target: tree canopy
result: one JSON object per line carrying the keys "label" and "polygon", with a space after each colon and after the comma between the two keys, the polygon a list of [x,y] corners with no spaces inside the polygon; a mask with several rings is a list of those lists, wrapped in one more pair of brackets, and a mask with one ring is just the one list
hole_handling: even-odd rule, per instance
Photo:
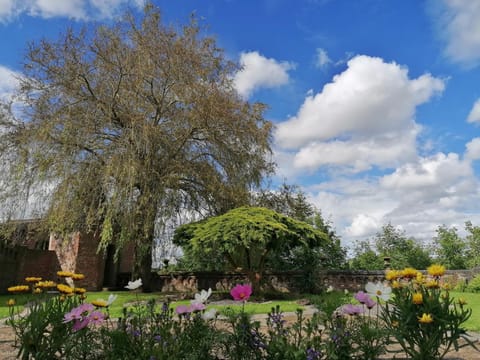
{"label": "tree canopy", "polygon": [[211,217],[202,221],[180,226],[175,232],[174,243],[184,248],[186,253],[199,259],[225,259],[231,269],[241,269],[252,275],[261,274],[268,266],[267,262],[270,254],[281,256],[287,254],[292,249],[300,245],[309,248],[321,247],[329,245],[330,241],[325,233],[304,222],[299,221],[269,209],[258,207],[239,207],[219,216]]}
{"label": "tree canopy", "polygon": [[[70,29],[54,41],[44,40],[29,45],[25,59],[15,106],[4,104],[0,117],[0,162],[5,178],[1,190],[3,208],[9,203],[15,209],[20,201],[32,195],[32,189],[47,189],[34,195],[45,207],[42,214],[49,229],[62,234],[79,230],[99,233],[100,249],[114,242],[118,248],[132,240],[135,245],[135,273],[148,284],[155,219],[180,205],[191,210],[201,208],[208,214],[221,214],[230,209],[248,203],[250,190],[272,171],[270,159],[271,123],[263,118],[264,105],[243,100],[234,89],[232,79],[239,66],[225,59],[215,40],[203,34],[195,19],[179,29],[163,25],[159,9],[148,4],[140,20],[127,13],[123,19],[110,26],[101,25],[76,32]],[[17,196],[16,201],[6,199],[13,194]]]}

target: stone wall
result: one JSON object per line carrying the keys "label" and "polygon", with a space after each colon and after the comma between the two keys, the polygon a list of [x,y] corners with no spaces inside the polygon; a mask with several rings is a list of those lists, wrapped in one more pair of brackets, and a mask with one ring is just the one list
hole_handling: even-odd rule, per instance
{"label": "stone wall", "polygon": [[[154,291],[169,292],[192,293],[197,292],[202,289],[206,289],[211,288],[218,291],[227,292],[236,284],[248,282],[247,274],[237,273],[199,272],[173,272],[168,274],[155,274],[152,286]],[[316,276],[316,284],[321,288],[327,288],[330,286],[336,290],[347,290],[353,292],[363,290],[366,283],[369,282],[384,281],[384,271],[361,271],[339,270],[329,270],[320,272]],[[269,273],[265,274],[264,279],[267,285],[266,288],[285,293],[299,291],[302,277],[302,272],[284,272],[280,273]],[[460,280],[468,281],[480,271],[477,270],[448,270],[444,280],[454,284]],[[124,278],[129,278],[125,273]]]}

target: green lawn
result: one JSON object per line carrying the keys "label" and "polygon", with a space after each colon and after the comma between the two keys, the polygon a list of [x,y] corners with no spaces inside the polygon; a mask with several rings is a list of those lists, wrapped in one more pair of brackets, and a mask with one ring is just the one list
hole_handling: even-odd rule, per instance
{"label": "green lawn", "polygon": [[[100,298],[106,300],[111,293],[117,295],[116,301],[110,306],[109,311],[111,317],[116,318],[122,315],[123,308],[125,304],[134,303],[137,301],[147,301],[153,298],[160,307],[165,298],[163,293],[139,293],[124,291],[118,292],[87,292],[87,301],[92,301]],[[247,302],[245,306],[245,311],[251,314],[258,314],[267,313],[278,304],[283,312],[293,312],[302,307],[293,301],[281,300],[279,301],[272,301],[260,303]],[[16,300],[17,305],[24,305],[33,295],[15,295],[0,295],[0,318],[8,317],[9,309],[7,305],[7,301],[12,298]],[[181,304],[186,305],[190,304],[190,300],[171,302],[172,309]],[[214,307],[220,312],[228,305],[209,305],[207,308]],[[241,308],[241,303],[230,305],[231,308]]]}

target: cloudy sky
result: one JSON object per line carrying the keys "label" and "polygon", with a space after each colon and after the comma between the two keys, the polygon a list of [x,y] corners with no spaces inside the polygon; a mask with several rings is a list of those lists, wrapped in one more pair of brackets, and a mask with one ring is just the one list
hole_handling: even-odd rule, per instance
{"label": "cloudy sky", "polygon": [[[169,23],[183,23],[193,11],[209,29],[229,57],[244,66],[234,79],[235,87],[246,100],[266,102],[270,107],[265,116],[275,123],[274,143],[275,159],[278,165],[278,180],[301,185],[309,198],[333,224],[345,245],[373,236],[388,221],[422,242],[431,240],[438,226],[444,224],[462,229],[467,219],[480,226],[480,0],[155,0],[163,12],[164,20]],[[143,0],[0,0],[0,97],[8,96],[15,86],[15,74],[19,71],[27,41],[56,37],[67,25],[77,26],[111,21],[126,7],[140,10]]]}

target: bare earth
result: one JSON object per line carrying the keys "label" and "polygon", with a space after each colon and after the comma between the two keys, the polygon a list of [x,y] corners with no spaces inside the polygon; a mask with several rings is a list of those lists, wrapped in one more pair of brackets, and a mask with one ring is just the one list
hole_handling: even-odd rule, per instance
{"label": "bare earth", "polygon": [[[14,334],[11,328],[3,323],[0,319],[0,360],[12,360],[17,359],[16,355],[17,351],[14,347]],[[458,352],[451,351],[445,359],[446,360],[480,360],[480,352],[469,346],[461,348]],[[397,354],[393,358],[390,354],[380,359],[398,359],[396,360],[407,359],[405,355]],[[480,334],[475,334],[471,334],[472,341],[474,341],[476,346],[480,348]],[[294,321],[296,318],[294,314],[286,313],[284,318],[288,321]],[[261,315],[256,317],[261,322],[267,319],[265,315]],[[304,314],[306,315],[314,309],[307,309]]]}

